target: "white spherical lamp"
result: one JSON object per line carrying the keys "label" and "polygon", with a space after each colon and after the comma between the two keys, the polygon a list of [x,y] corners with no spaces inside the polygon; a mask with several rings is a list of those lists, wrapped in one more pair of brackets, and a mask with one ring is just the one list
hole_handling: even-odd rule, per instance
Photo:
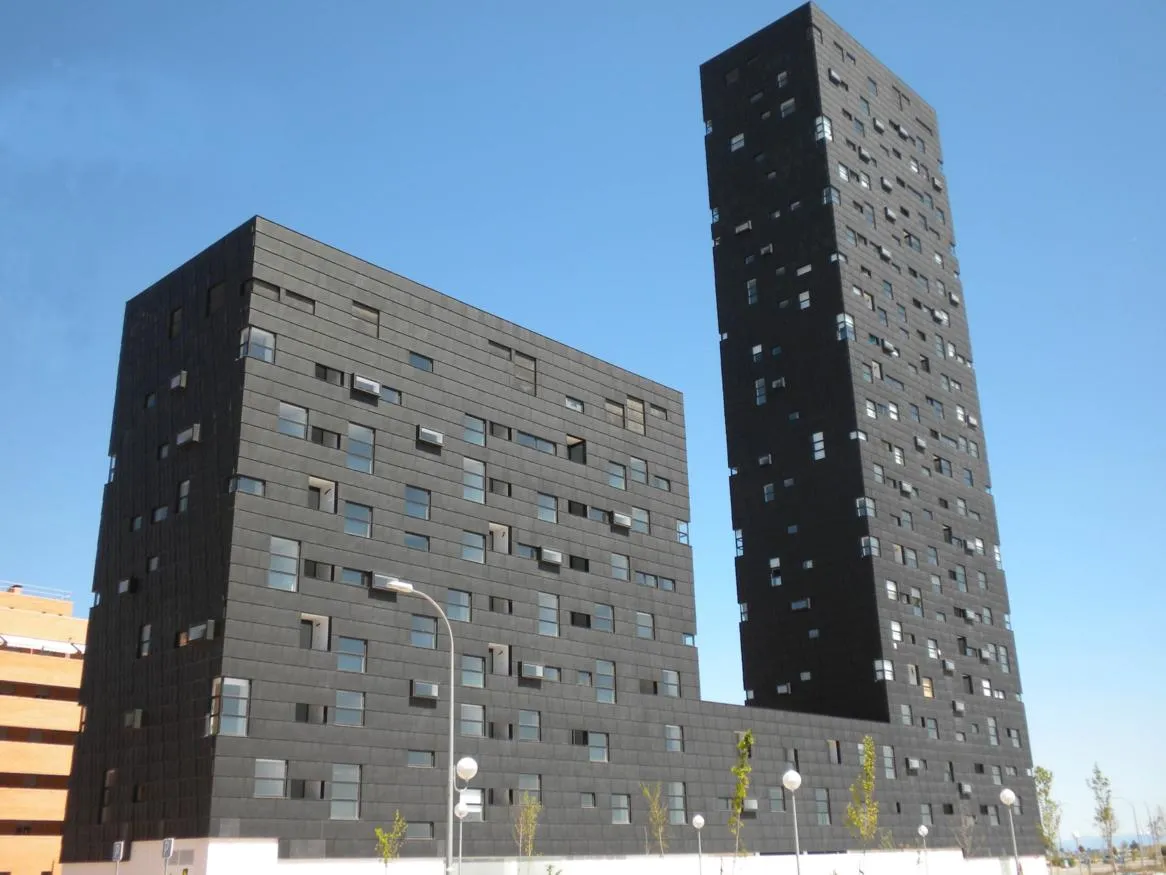
{"label": "white spherical lamp", "polygon": [[693,828],[699,831],[704,827],[705,823],[704,817],[700,814],[696,814],[692,819],[692,824]]}
{"label": "white spherical lamp", "polygon": [[456,773],[461,780],[467,782],[471,780],[476,776],[478,769],[478,764],[473,758],[468,756],[460,759],[456,765]]}
{"label": "white spherical lamp", "polygon": [[784,773],[781,780],[784,788],[792,793],[797,791],[800,787],[802,782],[802,778],[799,772],[793,768]]}
{"label": "white spherical lamp", "polygon": [[1010,808],[1015,804],[1017,796],[1010,788],[1005,788],[1001,790],[999,797],[1001,803]]}

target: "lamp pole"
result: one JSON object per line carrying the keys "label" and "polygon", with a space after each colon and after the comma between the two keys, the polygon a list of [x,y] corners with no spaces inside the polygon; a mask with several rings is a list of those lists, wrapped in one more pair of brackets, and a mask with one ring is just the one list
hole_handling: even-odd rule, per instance
{"label": "lamp pole", "polygon": [[1143,847],[1141,841],[1140,828],[1134,803],[1128,799],[1123,797],[1113,797],[1115,800],[1128,802],[1126,803],[1130,805],[1133,816],[1135,831],[1135,839],[1138,845],[1139,850]]}
{"label": "lamp pole", "polygon": [[1016,801],[1016,795],[1010,788],[1005,788],[1001,790],[999,797],[1001,803],[1007,808],[1008,812],[1016,875],[1021,875],[1021,871],[1015,833],[1012,807]]}
{"label": "lamp pole", "polygon": [[458,820],[458,831],[457,874],[461,875],[463,848],[463,837],[462,833],[464,820],[470,812],[469,806],[464,800],[464,795],[468,788],[469,781],[473,779],[478,770],[478,764],[473,758],[467,756],[458,760],[456,767],[456,776],[462,780],[464,785],[456,788],[459,796],[459,800],[454,809],[454,813]]}
{"label": "lamp pole", "polygon": [[388,578],[387,585],[389,590],[398,594],[415,596],[424,599],[437,611],[445,625],[449,639],[450,660],[449,665],[448,785],[447,790],[447,831],[445,868],[447,873],[453,873],[453,836],[455,777],[454,748],[455,740],[455,644],[451,626],[445,613],[438,603],[427,594],[419,590],[411,583],[395,578]]}
{"label": "lamp pole", "polygon": [[691,823],[697,833],[698,847],[698,875],[703,875],[702,847],[701,840],[701,831],[705,823],[704,817],[698,813],[693,818]]}
{"label": "lamp pole", "polygon": [[1081,834],[1075,830],[1072,834],[1075,845],[1075,851],[1078,861],[1079,874],[1082,869],[1082,859],[1085,855],[1084,850],[1081,844]]}
{"label": "lamp pole", "polygon": [[782,775],[782,786],[791,793],[795,846],[796,872],[801,875],[800,862],[800,842],[798,830],[796,796],[796,792],[801,785],[803,779],[796,769],[790,769]]}
{"label": "lamp pole", "polygon": [[926,839],[929,832],[928,827],[924,824],[920,824],[917,830],[917,833],[921,839],[925,873],[929,873],[929,863],[927,857],[927,852]]}

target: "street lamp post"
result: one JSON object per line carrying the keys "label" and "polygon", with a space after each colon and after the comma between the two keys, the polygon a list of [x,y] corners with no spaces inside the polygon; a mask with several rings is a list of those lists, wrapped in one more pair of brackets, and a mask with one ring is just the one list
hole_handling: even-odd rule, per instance
{"label": "street lamp post", "polygon": [[1082,859],[1084,856],[1084,850],[1081,844],[1081,834],[1075,830],[1072,834],[1075,845],[1075,851],[1078,861],[1079,874],[1082,869]]}
{"label": "street lamp post", "polygon": [[705,818],[699,813],[693,817],[691,824],[697,833],[698,847],[698,875],[703,875],[702,847],[701,840],[701,831],[705,824]]}
{"label": "street lamp post", "polygon": [[920,824],[917,829],[917,833],[921,839],[923,860],[925,873],[929,873],[929,863],[927,857],[927,852],[926,839],[929,832],[928,827],[924,824]]}
{"label": "street lamp post", "polygon": [[1001,790],[999,797],[1001,803],[1007,808],[1008,812],[1016,875],[1021,875],[1021,871],[1015,833],[1012,807],[1016,801],[1016,794],[1009,788],[1005,788]]}
{"label": "street lamp post", "polygon": [[[1112,797],[1118,801],[1124,801],[1130,805],[1135,827],[1135,839],[1138,845],[1139,850],[1143,847],[1141,842],[1140,827],[1137,816],[1136,807],[1133,802],[1126,798],[1122,797]],[[1142,856],[1144,859],[1144,854]]]}
{"label": "street lamp post", "polygon": [[803,779],[796,769],[790,769],[782,775],[782,786],[791,793],[795,846],[796,872],[801,875],[800,862],[800,842],[798,830],[796,796],[796,792],[801,785]]}
{"label": "street lamp post", "polygon": [[457,874],[461,875],[463,850],[463,826],[465,818],[470,812],[469,806],[464,800],[464,794],[468,787],[469,782],[473,779],[478,770],[478,763],[471,757],[467,756],[458,760],[456,767],[456,775],[463,782],[463,786],[457,787],[459,799],[454,809],[454,813],[458,820]]}
{"label": "street lamp post", "polygon": [[447,873],[453,873],[453,837],[455,774],[454,751],[455,729],[455,645],[451,626],[445,613],[437,602],[427,594],[416,589],[412,583],[391,577],[386,581],[388,590],[399,594],[419,597],[428,602],[437,611],[445,625],[449,639],[450,660],[449,669],[448,785],[447,790],[447,831],[445,868]]}

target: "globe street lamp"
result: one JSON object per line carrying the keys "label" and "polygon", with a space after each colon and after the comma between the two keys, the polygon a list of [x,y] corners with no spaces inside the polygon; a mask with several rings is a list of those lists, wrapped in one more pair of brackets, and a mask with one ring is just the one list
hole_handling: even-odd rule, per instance
{"label": "globe street lamp", "polygon": [[782,786],[791,793],[795,846],[796,872],[801,875],[800,864],[800,841],[798,832],[796,794],[802,782],[802,777],[796,769],[790,769],[782,775]]}
{"label": "globe street lamp", "polygon": [[928,827],[924,824],[920,824],[917,829],[917,833],[921,839],[925,873],[929,871],[929,865],[927,859],[927,853],[926,838],[929,832]]}
{"label": "globe street lamp", "polygon": [[463,782],[463,786],[457,787],[459,799],[454,808],[454,813],[458,820],[458,853],[457,871],[460,875],[462,866],[463,838],[463,821],[470,812],[470,808],[465,799],[465,794],[468,789],[468,785],[478,772],[478,763],[470,756],[459,759],[456,765],[456,775]]}
{"label": "globe street lamp", "polygon": [[450,660],[449,667],[448,785],[447,792],[447,832],[445,862],[446,873],[453,873],[453,834],[455,775],[454,752],[455,726],[455,645],[451,626],[445,613],[437,602],[427,594],[416,589],[412,583],[392,577],[384,577],[384,588],[389,591],[403,595],[411,595],[424,599],[437,611],[445,625],[449,639]]}
{"label": "globe street lamp", "polygon": [[698,875],[702,875],[703,871],[702,855],[701,832],[705,824],[705,818],[699,813],[692,818],[691,824],[697,833],[698,845]]}
{"label": "globe street lamp", "polygon": [[1005,788],[1001,790],[999,797],[1001,803],[1007,808],[1016,870],[1016,875],[1021,875],[1021,871],[1018,853],[1014,826],[1013,813],[1013,806],[1016,801],[1016,794],[1009,788]]}

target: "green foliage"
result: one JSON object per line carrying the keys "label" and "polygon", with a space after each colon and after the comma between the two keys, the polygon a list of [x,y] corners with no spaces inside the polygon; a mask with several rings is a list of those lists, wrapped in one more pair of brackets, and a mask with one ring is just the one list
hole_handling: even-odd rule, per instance
{"label": "green foliage", "polygon": [[394,814],[394,820],[391,828],[387,831],[380,827],[376,827],[375,832],[377,844],[377,852],[387,869],[390,860],[398,859],[408,824],[398,809]]}
{"label": "green foliage", "polygon": [[668,845],[667,839],[668,819],[668,812],[662,792],[662,785],[658,782],[653,785],[640,785],[641,791],[649,806],[649,821],[652,833],[656,840],[661,856],[666,853]]}
{"label": "green foliage", "polygon": [[535,852],[535,842],[539,819],[542,811],[542,805],[538,798],[529,792],[524,791],[521,796],[519,804],[514,810],[514,818],[513,833],[520,857],[533,857]]}
{"label": "green foliage", "polygon": [[1039,827],[1041,837],[1048,855],[1058,854],[1062,811],[1060,803],[1053,799],[1052,794],[1053,773],[1044,767],[1036,766],[1034,774],[1040,818]]}
{"label": "green foliage", "polygon": [[874,800],[875,777],[876,769],[874,739],[868,734],[862,741],[862,754],[860,774],[850,788],[851,799],[846,808],[846,824],[851,833],[860,840],[864,849],[870,846],[878,836],[879,803]]}
{"label": "green foliage", "polygon": [[1112,803],[1111,781],[1100,769],[1096,762],[1091,776],[1086,783],[1094,797],[1094,816],[1093,821],[1104,839],[1112,856],[1113,852],[1113,837],[1118,827],[1118,823]]}
{"label": "green foliage", "polygon": [[736,745],[737,759],[731,770],[736,782],[731,804],[731,811],[728,827],[735,840],[735,853],[744,852],[740,838],[743,825],[742,814],[749,787],[752,768],[749,762],[752,754],[754,739],[752,730],[746,730],[740,737]]}

